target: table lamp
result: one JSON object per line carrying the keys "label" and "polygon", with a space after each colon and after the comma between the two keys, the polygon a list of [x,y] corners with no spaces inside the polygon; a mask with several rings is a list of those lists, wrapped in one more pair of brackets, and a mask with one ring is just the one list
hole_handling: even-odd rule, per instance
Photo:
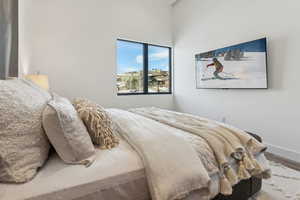
{"label": "table lamp", "polygon": [[42,88],[46,90],[49,90],[49,83],[48,76],[39,74],[35,74],[31,75],[26,75],[25,78],[26,79],[31,81],[36,84]]}

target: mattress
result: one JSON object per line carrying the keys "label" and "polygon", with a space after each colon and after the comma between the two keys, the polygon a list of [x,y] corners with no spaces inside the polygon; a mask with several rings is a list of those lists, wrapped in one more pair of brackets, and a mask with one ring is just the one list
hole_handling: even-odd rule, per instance
{"label": "mattress", "polygon": [[[0,200],[65,200],[69,199],[76,200],[144,200],[151,200],[144,169],[142,162],[137,154],[126,142],[121,140],[120,145],[112,150],[97,150],[95,162],[89,168],[79,165],[67,165],[55,154],[51,155],[45,166],[39,172],[33,180],[24,184],[6,184],[0,183]],[[219,193],[219,180],[217,172],[210,174],[212,180],[211,186],[211,199]],[[267,162],[263,154],[255,156],[259,162],[267,169]],[[190,200],[197,199],[197,196],[201,195],[201,191],[196,191],[185,199]]]}

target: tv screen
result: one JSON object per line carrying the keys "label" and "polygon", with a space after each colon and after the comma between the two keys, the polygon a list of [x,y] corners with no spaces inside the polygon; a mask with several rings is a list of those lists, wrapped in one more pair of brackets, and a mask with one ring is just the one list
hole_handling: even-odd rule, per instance
{"label": "tv screen", "polygon": [[266,38],[260,39],[235,45],[222,48],[202,53],[195,55],[196,61],[196,82],[197,88],[260,88],[265,89],[268,87],[267,82],[267,42]]}

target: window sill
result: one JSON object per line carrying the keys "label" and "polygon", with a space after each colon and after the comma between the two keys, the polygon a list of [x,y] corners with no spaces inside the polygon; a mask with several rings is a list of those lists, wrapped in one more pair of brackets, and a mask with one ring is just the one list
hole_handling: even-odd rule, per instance
{"label": "window sill", "polygon": [[159,93],[118,93],[117,96],[125,96],[140,95],[170,95],[173,93],[171,92],[163,92]]}

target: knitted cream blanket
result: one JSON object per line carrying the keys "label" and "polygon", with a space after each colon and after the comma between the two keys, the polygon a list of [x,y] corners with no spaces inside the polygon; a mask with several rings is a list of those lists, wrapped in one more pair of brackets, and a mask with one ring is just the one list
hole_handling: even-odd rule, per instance
{"label": "knitted cream blanket", "polygon": [[[266,150],[266,146],[262,144],[252,137],[243,131],[231,126],[204,118],[187,114],[170,111],[157,108],[139,108],[129,110],[132,112],[168,125],[194,134],[204,139],[209,145],[213,151],[219,166],[220,174],[220,192],[223,194],[228,195],[232,193],[232,186],[236,184],[240,180],[247,179],[251,177],[262,173],[262,169],[258,162],[255,160],[254,155],[258,153]],[[233,170],[228,161],[229,156],[235,159],[238,165],[237,173]]]}
{"label": "knitted cream blanket", "polygon": [[144,164],[149,188],[153,200],[169,200],[182,199],[189,195],[193,190],[200,190],[203,194],[200,200],[207,200],[210,193],[209,189],[210,183],[210,178],[206,170],[193,147],[179,136],[183,134],[184,131],[166,125],[133,113],[124,110],[114,109],[107,109],[106,111],[110,114],[113,121],[119,134],[134,148],[141,158]]}

